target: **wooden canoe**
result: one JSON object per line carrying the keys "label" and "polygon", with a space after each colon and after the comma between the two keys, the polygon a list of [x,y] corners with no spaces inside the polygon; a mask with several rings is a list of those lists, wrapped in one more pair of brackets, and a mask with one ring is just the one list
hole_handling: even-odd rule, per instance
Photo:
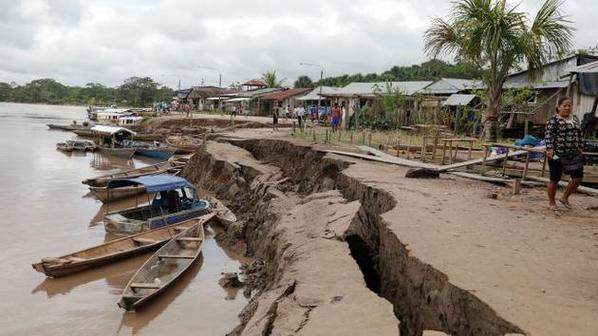
{"label": "wooden canoe", "polygon": [[114,148],[110,147],[98,146],[98,151],[103,154],[115,156],[124,158],[129,159],[131,159],[135,153],[136,150],[133,148]]}
{"label": "wooden canoe", "polygon": [[216,214],[216,219],[222,224],[227,226],[237,221],[237,218],[235,214],[219,200],[213,197],[212,196],[209,200],[211,207],[212,212]]}
{"label": "wooden canoe", "polygon": [[170,147],[176,149],[180,153],[193,153],[200,148],[203,141],[199,139],[187,136],[170,136],[165,139],[165,143]]}
{"label": "wooden canoe", "polygon": [[82,183],[95,187],[105,187],[112,179],[118,179],[133,178],[148,175],[154,175],[168,173],[178,172],[182,167],[181,163],[168,161],[164,161],[152,165],[134,169],[126,170],[118,173],[110,174],[84,180]]}
{"label": "wooden canoe", "polygon": [[156,252],[144,263],[130,280],[124,289],[118,305],[128,311],[134,311],[163,292],[181,276],[199,257],[205,237],[204,232],[203,222],[198,222],[176,236],[163,246]]}
{"label": "wooden canoe", "polygon": [[44,258],[39,262],[32,265],[35,270],[51,277],[59,277],[67,275],[96,267],[159,248],[182,230],[198,224],[204,224],[213,218],[214,214],[210,213],[181,223],[152,230],[110,241],[93,247],[54,258]]}
{"label": "wooden canoe", "polygon": [[94,187],[90,186],[89,188],[91,192],[96,198],[104,203],[111,201],[114,201],[131,197],[137,195],[145,193],[145,188],[142,186],[131,186],[116,188],[109,189],[106,187]]}

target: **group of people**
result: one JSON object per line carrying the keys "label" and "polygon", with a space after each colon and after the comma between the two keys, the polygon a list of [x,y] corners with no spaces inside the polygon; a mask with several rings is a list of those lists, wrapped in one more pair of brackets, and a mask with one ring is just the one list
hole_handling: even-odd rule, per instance
{"label": "group of people", "polygon": [[[296,118],[298,123],[299,128],[303,128],[305,123],[308,119],[313,123],[317,122],[322,116],[319,115],[317,107],[313,105],[307,108],[305,105],[300,105],[293,107],[289,105],[284,107],[277,103],[275,103],[272,112],[274,129],[277,130],[278,119],[282,117],[287,118]],[[329,116],[325,116],[332,128],[333,132],[336,132],[340,127],[342,122],[342,118],[345,112],[344,110],[344,106],[340,106],[336,102],[332,108],[331,108]]]}

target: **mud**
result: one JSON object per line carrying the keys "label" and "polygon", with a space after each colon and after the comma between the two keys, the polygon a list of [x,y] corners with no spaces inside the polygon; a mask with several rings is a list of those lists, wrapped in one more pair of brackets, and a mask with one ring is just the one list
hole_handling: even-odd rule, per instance
{"label": "mud", "polygon": [[391,231],[382,215],[397,206],[396,200],[386,191],[372,187],[344,173],[351,163],[339,158],[330,157],[309,147],[278,140],[230,140],[226,143],[210,142],[205,150],[196,154],[182,174],[213,193],[238,215],[240,220],[227,228],[219,238],[221,242],[261,262],[248,286],[257,292],[241,316],[242,322],[230,335],[329,334],[421,335],[427,330],[436,330],[455,335],[498,335],[523,332],[519,327],[501,317],[489,306],[468,291],[452,285],[445,274],[411,255],[406,245]]}

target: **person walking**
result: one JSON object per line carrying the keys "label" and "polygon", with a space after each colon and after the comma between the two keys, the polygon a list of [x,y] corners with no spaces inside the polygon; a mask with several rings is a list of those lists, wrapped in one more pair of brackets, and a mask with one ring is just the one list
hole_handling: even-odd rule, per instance
{"label": "person walking", "polygon": [[331,120],[332,132],[336,132],[340,124],[341,112],[342,112],[340,107],[339,107],[338,103],[335,103],[333,108],[331,110]]}
{"label": "person walking", "polygon": [[302,130],[303,128],[303,122],[305,114],[305,109],[303,105],[302,105],[298,107],[297,114],[297,118],[299,129]]}
{"label": "person walking", "polygon": [[272,111],[273,125],[273,129],[274,131],[278,131],[278,122],[279,112],[279,108],[278,104],[275,104]]}
{"label": "person walking", "polygon": [[556,114],[549,119],[546,125],[545,139],[546,147],[546,152],[550,173],[550,180],[547,190],[549,201],[549,209],[554,210],[558,210],[557,205],[555,200],[559,181],[564,173],[569,175],[570,179],[567,187],[562,197],[558,200],[566,209],[572,209],[569,198],[578,188],[583,178],[583,160],[582,151],[584,147],[584,142],[579,120],[572,115],[572,99],[569,97],[565,97],[558,100],[558,105],[556,109]]}

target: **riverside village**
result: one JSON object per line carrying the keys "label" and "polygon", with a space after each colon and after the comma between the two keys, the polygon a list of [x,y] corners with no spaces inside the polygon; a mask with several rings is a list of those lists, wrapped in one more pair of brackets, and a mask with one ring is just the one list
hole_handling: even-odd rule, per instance
{"label": "riverside village", "polygon": [[168,1],[73,1],[25,0],[0,6],[0,56],[0,135],[2,139],[0,169],[3,272],[0,335],[209,335],[594,336],[598,335],[598,43],[593,33],[598,4],[580,0],[521,0],[390,1],[257,3]]}

